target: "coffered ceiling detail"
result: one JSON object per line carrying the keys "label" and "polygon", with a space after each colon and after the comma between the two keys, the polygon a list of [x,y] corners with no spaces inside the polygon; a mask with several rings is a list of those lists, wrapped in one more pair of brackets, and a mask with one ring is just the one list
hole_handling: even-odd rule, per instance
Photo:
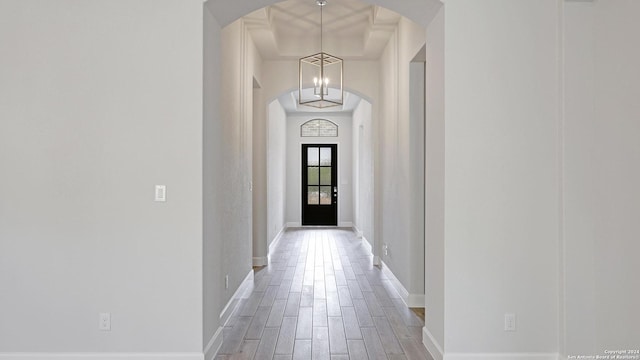
{"label": "coffered ceiling detail", "polygon": [[[378,6],[367,4],[358,0],[329,0],[323,11],[323,25],[324,51],[346,59],[378,59],[389,39],[393,34],[401,16]],[[264,60],[297,58],[320,51],[320,9],[314,0],[288,0],[256,11],[242,18]]]}

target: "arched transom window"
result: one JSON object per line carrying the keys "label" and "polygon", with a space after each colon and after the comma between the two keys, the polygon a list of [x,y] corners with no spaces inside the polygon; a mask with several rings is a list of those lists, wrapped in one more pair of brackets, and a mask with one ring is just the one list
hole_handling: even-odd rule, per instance
{"label": "arched transom window", "polygon": [[338,125],[328,120],[324,119],[314,119],[306,122],[301,125],[301,137],[338,137]]}

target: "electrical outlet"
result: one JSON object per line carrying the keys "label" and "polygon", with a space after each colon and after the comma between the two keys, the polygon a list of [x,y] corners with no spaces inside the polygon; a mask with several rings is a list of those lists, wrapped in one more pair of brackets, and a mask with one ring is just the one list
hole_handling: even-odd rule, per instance
{"label": "electrical outlet", "polygon": [[516,315],[511,313],[506,313],[504,316],[504,331],[509,332],[515,332],[516,330]]}
{"label": "electrical outlet", "polygon": [[99,330],[104,331],[111,331],[111,314],[109,313],[100,313],[99,316]]}
{"label": "electrical outlet", "polygon": [[227,275],[229,274],[225,275],[225,289],[228,289],[229,287],[229,275]]}
{"label": "electrical outlet", "polygon": [[388,256],[388,246],[385,242],[385,244],[383,244],[383,252],[384,256]]}

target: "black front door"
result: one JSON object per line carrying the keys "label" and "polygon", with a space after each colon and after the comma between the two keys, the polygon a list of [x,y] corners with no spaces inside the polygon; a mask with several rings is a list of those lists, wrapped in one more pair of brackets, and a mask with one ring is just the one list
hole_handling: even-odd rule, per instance
{"label": "black front door", "polygon": [[338,185],[337,180],[337,144],[302,144],[302,225],[337,225],[337,189]]}

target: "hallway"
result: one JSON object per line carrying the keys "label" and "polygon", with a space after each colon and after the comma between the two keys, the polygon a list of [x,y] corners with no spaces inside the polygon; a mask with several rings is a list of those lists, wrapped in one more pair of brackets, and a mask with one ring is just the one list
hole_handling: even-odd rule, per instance
{"label": "hallway", "polygon": [[269,266],[256,271],[253,291],[241,300],[236,311],[224,328],[224,342],[217,359],[330,359],[334,360],[353,359],[410,359],[431,360],[421,342],[423,321],[407,308],[380,269],[371,265],[371,259],[355,234],[350,229],[290,229],[284,234],[271,258]]}

